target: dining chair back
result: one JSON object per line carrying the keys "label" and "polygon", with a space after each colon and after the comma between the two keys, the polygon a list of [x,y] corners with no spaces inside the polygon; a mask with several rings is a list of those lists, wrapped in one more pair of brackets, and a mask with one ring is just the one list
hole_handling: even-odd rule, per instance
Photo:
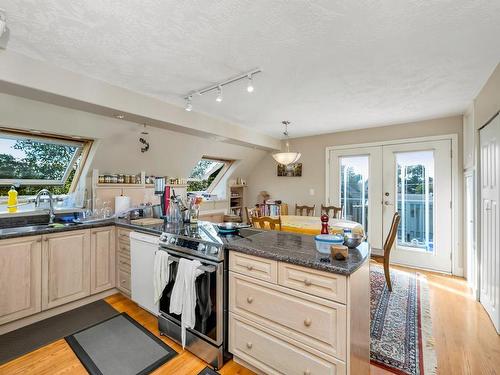
{"label": "dining chair back", "polygon": [[327,214],[330,217],[339,219],[342,218],[342,207],[330,206],[324,206],[322,203],[321,207],[321,211],[322,215],[323,213]]}
{"label": "dining chair back", "polygon": [[314,216],[315,212],[315,205],[311,206],[303,205],[301,206],[296,204],[295,207],[295,215],[300,216]]}
{"label": "dining chair back", "polygon": [[383,265],[385,277],[389,292],[392,292],[392,284],[390,276],[390,254],[394,244],[397,235],[397,231],[400,221],[400,215],[397,211],[393,217],[390,230],[388,234],[384,243],[383,250],[383,255],[381,256],[375,255],[371,256],[376,260],[383,260]]}
{"label": "dining chair back", "polygon": [[273,218],[268,216],[263,216],[261,217],[252,217],[251,220],[252,220],[252,224],[255,228],[266,229],[276,230],[280,231],[282,230],[281,221],[281,215],[277,218]]}
{"label": "dining chair back", "polygon": [[259,217],[260,215],[260,211],[257,207],[253,207],[251,208],[245,207],[245,211],[247,219],[247,223],[250,224],[252,224],[252,218],[255,217]]}

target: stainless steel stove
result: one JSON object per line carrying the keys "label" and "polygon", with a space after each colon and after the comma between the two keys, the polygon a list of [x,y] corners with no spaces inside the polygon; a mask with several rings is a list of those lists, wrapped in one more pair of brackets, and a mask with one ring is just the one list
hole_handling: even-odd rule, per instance
{"label": "stainless steel stove", "polygon": [[181,335],[180,316],[169,312],[170,298],[176,275],[179,260],[183,258],[201,261],[204,273],[197,278],[196,283],[197,303],[195,311],[196,319],[195,327],[186,331],[186,348],[204,360],[216,369],[221,368],[225,360],[230,355],[227,351],[227,330],[228,314],[227,265],[225,261],[225,245],[231,238],[218,233],[216,226],[207,222],[200,222],[196,224],[165,224],[159,243],[159,250],[168,252],[172,261],[170,268],[170,278],[164,290],[160,303],[159,328],[161,334],[165,335],[180,343]]}
{"label": "stainless steel stove", "polygon": [[223,252],[224,238],[218,232],[216,228],[213,224],[206,222],[200,222],[196,224],[180,224],[176,225],[168,224],[164,226],[164,231],[160,237],[160,248],[168,249],[195,256],[199,258],[215,261],[224,261],[224,250]]}

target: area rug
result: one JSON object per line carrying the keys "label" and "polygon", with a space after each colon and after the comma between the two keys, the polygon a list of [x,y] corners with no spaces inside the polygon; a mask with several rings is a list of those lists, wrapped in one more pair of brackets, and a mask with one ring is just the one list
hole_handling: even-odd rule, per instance
{"label": "area rug", "polygon": [[97,301],[43,320],[10,332],[0,336],[0,365],[9,361],[69,335],[108,319],[120,313],[102,299]]}
{"label": "area rug", "polygon": [[436,356],[433,344],[429,299],[429,292],[426,280],[422,275],[410,273],[398,270],[391,270],[391,276],[393,291],[389,292],[385,280],[383,268],[375,264],[371,264],[371,363],[394,373],[404,375],[436,375]]}
{"label": "area rug", "polygon": [[87,370],[92,375],[144,375],[150,373],[177,355],[175,351],[149,331],[125,313],[121,314],[65,338],[68,343]]}

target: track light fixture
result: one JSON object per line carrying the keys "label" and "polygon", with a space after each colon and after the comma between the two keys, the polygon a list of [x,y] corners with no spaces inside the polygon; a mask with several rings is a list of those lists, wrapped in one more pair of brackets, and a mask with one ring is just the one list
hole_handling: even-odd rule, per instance
{"label": "track light fixture", "polygon": [[192,111],[192,97],[191,95],[186,98],[186,103],[185,110],[189,112]]}
{"label": "track light fixture", "polygon": [[217,94],[216,101],[218,102],[222,102],[223,99],[222,94],[222,89],[220,85],[217,90]]}
{"label": "track light fixture", "polygon": [[10,31],[7,25],[7,16],[5,10],[0,8],[0,49],[6,49],[9,39],[10,35]]}
{"label": "track light fixture", "polygon": [[254,75],[262,72],[261,68],[257,68],[252,70],[234,77],[222,82],[213,85],[200,90],[192,91],[183,98],[186,102],[185,109],[187,111],[192,111],[193,108],[192,103],[192,99],[194,94],[202,95],[213,91],[217,91],[217,95],[215,100],[219,103],[223,101],[222,91],[222,87],[245,79],[247,80],[247,92],[251,93],[254,91],[253,78]]}
{"label": "track light fixture", "polygon": [[250,74],[246,77],[248,77],[247,92],[252,93],[254,91],[253,80],[252,75]]}

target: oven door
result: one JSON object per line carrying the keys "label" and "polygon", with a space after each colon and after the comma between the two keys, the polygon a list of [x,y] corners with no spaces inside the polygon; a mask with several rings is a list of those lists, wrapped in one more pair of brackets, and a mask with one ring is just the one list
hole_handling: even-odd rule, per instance
{"label": "oven door", "polygon": [[180,326],[181,316],[169,312],[171,294],[175,281],[180,258],[200,261],[204,269],[204,273],[197,277],[195,282],[196,300],[195,316],[196,320],[195,327],[188,330],[195,334],[216,345],[221,345],[223,341],[223,264],[202,259],[175,251],[170,249],[160,248],[160,251],[168,251],[171,261],[170,265],[169,280],[163,292],[160,302],[160,311],[161,315],[176,323]]}

